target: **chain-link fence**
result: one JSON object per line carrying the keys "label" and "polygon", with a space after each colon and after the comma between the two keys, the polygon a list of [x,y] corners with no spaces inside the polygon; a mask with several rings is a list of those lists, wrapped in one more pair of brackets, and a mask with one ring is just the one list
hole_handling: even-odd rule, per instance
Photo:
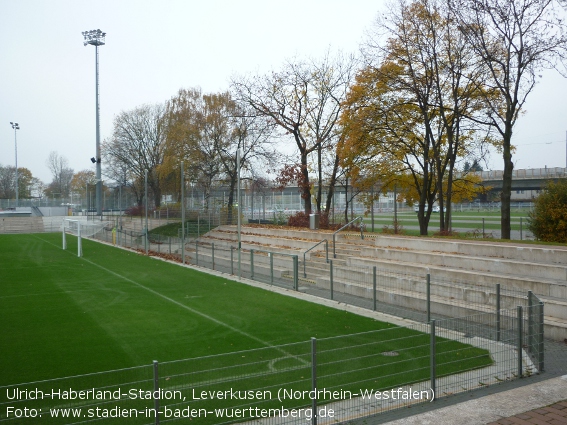
{"label": "chain-link fence", "polygon": [[[498,342],[487,329],[495,327],[495,315],[491,313],[457,319],[438,320],[410,326],[391,326],[381,330],[321,339],[211,356],[162,363],[101,373],[0,387],[0,421],[13,424],[38,424],[67,424],[91,423],[150,424],[194,420],[207,424],[225,424],[254,421],[265,424],[336,423],[379,414],[418,403],[430,402],[436,398],[472,390],[538,373],[543,366],[541,347],[541,313],[534,297],[532,307],[501,311],[501,337]],[[536,351],[532,353],[526,346],[533,346]]]}
{"label": "chain-link fence", "polygon": [[328,244],[318,243],[321,249],[307,256],[300,250],[286,246],[274,247],[270,250],[259,244],[257,249],[249,246],[254,244],[248,241],[246,249],[238,249],[238,242],[230,243],[225,239],[214,242],[215,238],[199,239],[203,225],[199,224],[193,231],[186,231],[187,236],[184,241],[179,237],[160,237],[150,234],[147,238],[143,228],[119,231],[113,236],[111,226],[97,235],[99,239],[174,260],[238,276],[314,294],[318,296],[422,322],[428,322],[433,319],[442,319],[488,313],[529,305],[528,292],[498,284],[474,283],[427,273],[423,275],[413,273],[387,270],[354,261],[347,264],[343,261],[330,259]]}
{"label": "chain-link fence", "polygon": [[[272,250],[248,248],[239,250],[237,244],[201,240],[199,236],[216,223],[199,218],[194,229],[185,228],[185,238],[154,236],[144,229],[164,225],[162,219],[148,222],[133,220],[127,225],[116,220],[97,235],[98,239],[203,267],[344,302],[422,322],[412,326],[396,327],[361,334],[307,341],[241,352],[161,363],[134,368],[47,381],[0,387],[0,420],[16,424],[35,424],[41,414],[41,423],[156,423],[192,419],[215,424],[256,421],[267,424],[344,422],[387,412],[400,407],[536,374],[545,370],[543,304],[535,295],[499,285],[474,284],[432,276],[393,272],[368,266],[340,264],[320,255],[304,257],[290,247],[276,247]],[[314,277],[315,266],[324,271]]]}

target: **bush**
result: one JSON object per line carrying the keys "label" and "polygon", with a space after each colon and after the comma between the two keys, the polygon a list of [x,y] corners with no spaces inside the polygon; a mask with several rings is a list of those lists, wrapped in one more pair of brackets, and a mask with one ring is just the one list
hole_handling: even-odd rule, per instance
{"label": "bush", "polygon": [[141,216],[145,215],[145,207],[143,206],[135,205],[130,207],[125,210],[125,215],[132,216]]}
{"label": "bush", "polygon": [[552,242],[567,243],[567,181],[560,181],[557,183],[549,182],[544,191],[535,199],[534,206],[534,210],[529,213],[528,228],[538,240]]}
{"label": "bush", "polygon": [[309,215],[304,212],[297,212],[296,214],[292,215],[288,218],[288,226],[295,227],[305,227],[309,228],[310,224],[309,221]]}
{"label": "bush", "polygon": [[383,234],[393,234],[397,235],[401,234],[401,235],[405,234],[403,227],[400,223],[400,222],[394,219],[391,227],[387,225],[383,226],[382,231]]}
{"label": "bush", "polygon": [[[288,222],[288,226],[295,227],[301,227],[310,228],[310,219],[309,215],[304,212],[299,212],[289,217]],[[333,225],[329,223],[329,215],[321,212],[319,219],[319,229],[338,229],[341,225]]]}

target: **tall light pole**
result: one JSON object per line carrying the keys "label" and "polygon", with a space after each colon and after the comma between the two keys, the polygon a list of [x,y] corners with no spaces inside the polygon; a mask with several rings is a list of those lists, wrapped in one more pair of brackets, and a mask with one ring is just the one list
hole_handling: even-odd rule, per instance
{"label": "tall light pole", "polygon": [[16,133],[20,128],[18,123],[14,122],[10,122],[11,125],[14,130],[15,148],[15,183],[16,205],[16,209],[19,205],[19,184],[18,173],[17,152],[17,138]]}
{"label": "tall light pole", "polygon": [[104,45],[106,33],[99,29],[93,30],[82,32],[84,39],[84,46],[91,45],[95,46],[96,78],[96,159],[96,205],[97,215],[102,218],[102,191],[101,168],[100,136],[99,98],[99,62],[98,47]]}
{"label": "tall light pole", "polygon": [[237,176],[237,206],[238,204],[237,211],[237,225],[238,247],[238,274],[239,280],[241,277],[241,208],[240,179],[241,159],[241,155],[240,148],[238,148],[236,156]]}

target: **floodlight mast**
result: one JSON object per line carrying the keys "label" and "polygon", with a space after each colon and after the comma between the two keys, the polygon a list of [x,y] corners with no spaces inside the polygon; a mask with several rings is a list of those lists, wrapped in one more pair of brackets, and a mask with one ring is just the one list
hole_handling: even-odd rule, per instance
{"label": "floodlight mast", "polygon": [[18,123],[16,122],[10,122],[11,125],[14,130],[15,148],[15,187],[16,205],[16,209],[19,205],[19,181],[18,174],[17,153],[17,138],[16,133],[20,128]]}
{"label": "floodlight mast", "polygon": [[100,136],[100,121],[99,98],[99,60],[98,47],[104,45],[106,33],[98,29],[96,30],[93,30],[82,32],[84,39],[84,46],[91,45],[95,46],[96,78],[96,146],[96,205],[97,215],[102,219],[102,190],[101,167]]}

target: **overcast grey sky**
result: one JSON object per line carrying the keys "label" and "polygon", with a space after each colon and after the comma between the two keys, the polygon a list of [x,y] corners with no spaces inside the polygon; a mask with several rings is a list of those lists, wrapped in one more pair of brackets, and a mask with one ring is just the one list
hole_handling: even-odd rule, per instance
{"label": "overcast grey sky", "polygon": [[[83,45],[82,31],[100,29],[107,33],[106,44],[100,48],[101,140],[110,137],[114,116],[124,110],[129,110],[146,103],[164,102],[176,94],[180,88],[201,87],[205,93],[227,90],[231,75],[277,70],[287,58],[321,57],[329,49],[333,52],[356,53],[365,33],[384,6],[384,0],[288,0],[284,2],[253,0],[161,0],[0,0],[0,165],[15,165],[14,132],[8,122],[17,121],[21,128],[17,133],[18,166],[27,168],[46,183],[51,182],[51,175],[45,163],[50,152],[55,151],[66,157],[73,170],[94,169],[89,158],[95,155],[95,47]],[[516,168],[566,167],[567,80],[551,72],[545,72],[542,81],[528,100],[526,111],[515,131]],[[489,168],[502,170],[500,157],[494,152]]]}

